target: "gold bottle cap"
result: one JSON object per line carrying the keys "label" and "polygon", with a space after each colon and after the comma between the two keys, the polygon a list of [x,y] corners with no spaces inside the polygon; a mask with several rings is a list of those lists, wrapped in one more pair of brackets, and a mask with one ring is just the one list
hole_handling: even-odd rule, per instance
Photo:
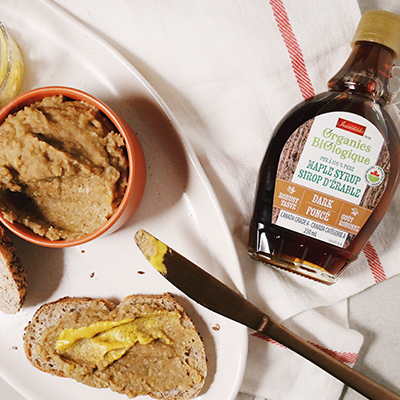
{"label": "gold bottle cap", "polygon": [[363,14],[360,21],[351,45],[353,47],[356,42],[361,41],[367,41],[381,44],[393,50],[395,54],[395,58],[399,57],[400,49],[400,16],[390,12],[382,10],[369,10]]}

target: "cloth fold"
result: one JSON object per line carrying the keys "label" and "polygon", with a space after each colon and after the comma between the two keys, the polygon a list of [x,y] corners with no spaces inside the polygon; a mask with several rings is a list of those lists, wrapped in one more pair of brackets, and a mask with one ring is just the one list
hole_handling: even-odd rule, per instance
{"label": "cloth fold", "polygon": [[[322,370],[276,342],[256,335],[251,335],[249,343],[249,359],[241,391],[263,397],[268,395],[267,399],[288,399],[299,400],[322,399],[339,399],[343,386],[338,380],[329,376]],[[347,302],[344,300],[326,309],[313,309],[297,315],[282,322],[286,327],[318,348],[324,351],[333,357],[349,366],[353,366],[357,358],[358,351],[362,344],[363,338],[361,334],[348,328],[347,323],[342,324],[337,321],[333,314],[341,317],[347,315]],[[324,315],[327,311],[329,315]]]}
{"label": "cloth fold", "polygon": [[[258,172],[274,127],[293,106],[309,96],[326,90],[329,78],[340,69],[350,53],[350,43],[361,15],[357,0],[337,0],[329,2],[317,0],[211,0],[131,1],[115,0],[111,3],[101,0],[96,7],[87,7],[86,23],[113,45],[134,65],[153,86],[172,110],[193,147],[217,195],[234,239],[244,276],[248,298],[267,313],[316,345],[351,365],[355,361],[362,342],[360,334],[348,328],[346,298],[400,272],[398,261],[400,254],[398,221],[400,199],[398,191],[387,214],[358,260],[349,267],[335,285],[329,287],[254,261],[247,254],[248,229],[253,208]],[[251,335],[247,367],[242,388],[242,392],[271,400],[338,400],[343,385],[334,378],[277,344]],[[81,0],[69,0],[68,10],[81,12]],[[117,22],[103,17],[109,7],[120,17]],[[393,113],[396,123],[400,126],[397,113]],[[66,8],[64,0],[55,1]]]}

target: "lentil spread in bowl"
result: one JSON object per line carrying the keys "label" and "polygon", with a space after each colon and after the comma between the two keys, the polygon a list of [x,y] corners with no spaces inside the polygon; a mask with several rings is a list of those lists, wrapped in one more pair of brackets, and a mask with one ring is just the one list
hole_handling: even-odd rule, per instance
{"label": "lentil spread in bowl", "polygon": [[[120,206],[128,187],[130,171],[128,154],[124,138],[107,116],[92,104],[60,94],[54,94],[43,98],[8,114],[0,126],[0,208],[3,221],[20,224],[35,234],[52,242],[81,240],[104,226]],[[143,193],[143,182],[140,189]]]}

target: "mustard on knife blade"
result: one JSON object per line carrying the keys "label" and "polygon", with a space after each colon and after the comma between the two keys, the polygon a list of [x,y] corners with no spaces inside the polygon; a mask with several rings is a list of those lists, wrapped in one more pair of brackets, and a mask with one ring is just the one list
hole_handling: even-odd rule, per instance
{"label": "mustard on knife blade", "polygon": [[168,250],[168,247],[163,243],[147,232],[141,229],[136,232],[135,236],[135,240],[142,253],[154,268],[163,275],[167,275],[167,269],[164,263],[164,257]]}

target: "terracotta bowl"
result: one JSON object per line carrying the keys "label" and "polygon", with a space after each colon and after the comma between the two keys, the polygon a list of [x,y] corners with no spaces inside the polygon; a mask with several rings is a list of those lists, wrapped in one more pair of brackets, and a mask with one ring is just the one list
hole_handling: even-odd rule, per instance
{"label": "terracotta bowl", "polygon": [[79,90],[67,87],[44,87],[29,91],[19,96],[10,102],[0,110],[0,125],[3,123],[7,116],[48,96],[61,95],[76,100],[81,100],[96,107],[106,115],[123,137],[125,142],[129,166],[128,182],[126,190],[122,200],[115,212],[102,227],[91,233],[85,236],[75,240],[58,240],[52,241],[49,239],[36,234],[28,228],[16,222],[12,223],[6,220],[0,211],[0,221],[11,231],[18,236],[32,243],[43,246],[57,248],[69,247],[84,244],[94,239],[114,232],[122,226],[132,215],[137,208],[143,195],[146,179],[146,168],[144,154],[138,138],[128,124],[122,118],[106,105],[94,97],[86,93]]}

